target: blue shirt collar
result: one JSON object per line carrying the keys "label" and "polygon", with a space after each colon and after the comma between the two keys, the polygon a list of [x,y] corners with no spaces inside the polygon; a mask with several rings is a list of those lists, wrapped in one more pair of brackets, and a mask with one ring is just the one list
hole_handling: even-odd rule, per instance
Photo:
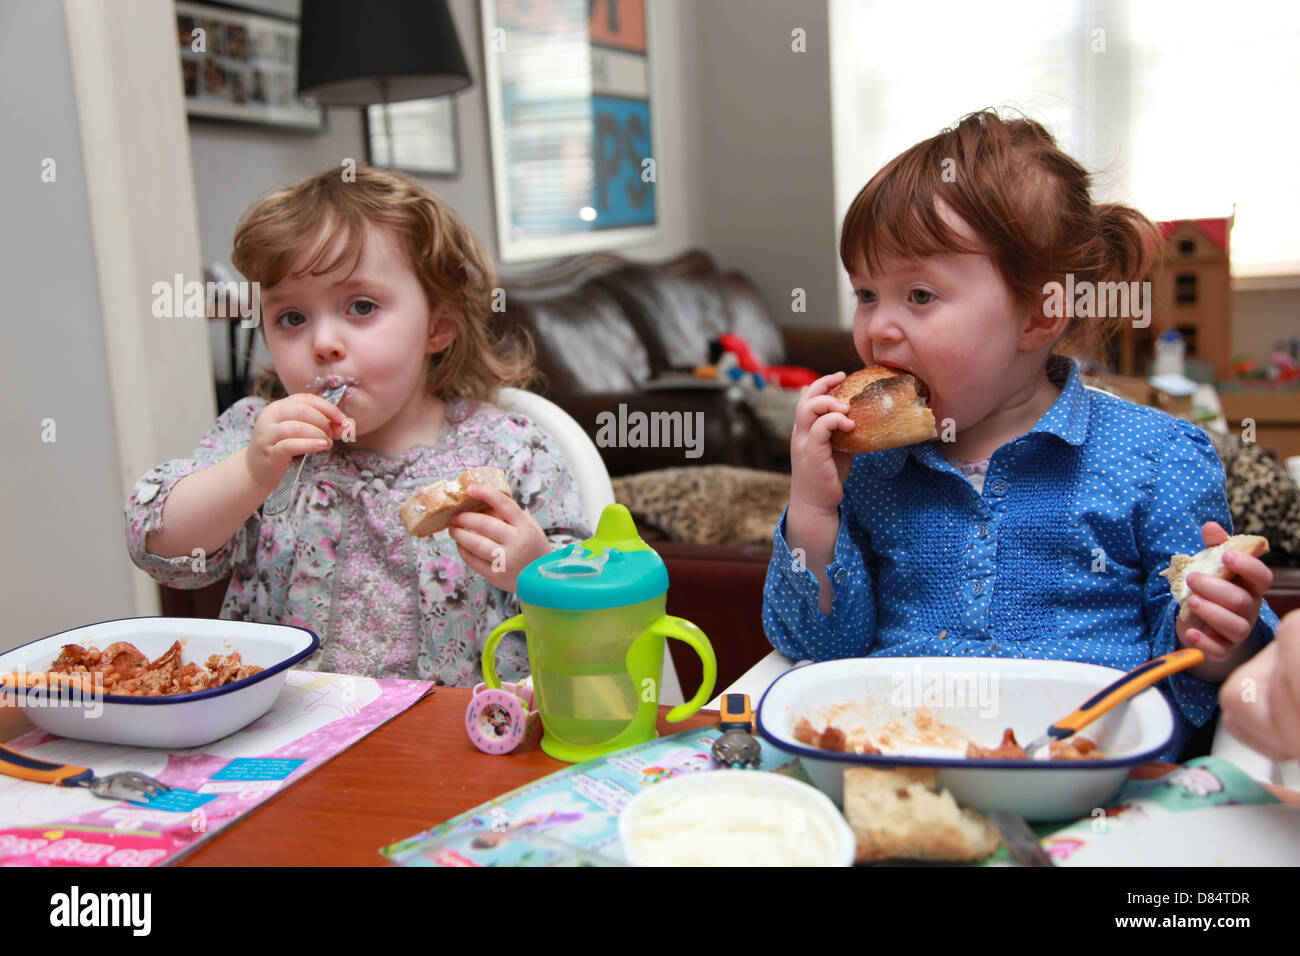
{"label": "blue shirt collar", "polygon": [[[1089,417],[1089,401],[1082,383],[1077,364],[1065,355],[1049,355],[1047,366],[1048,379],[1056,384],[1064,383],[1061,393],[1049,409],[1026,436],[1037,433],[1052,434],[1074,447],[1082,445],[1087,436]],[[931,458],[936,455],[942,459],[935,448],[937,440],[906,447],[859,455],[854,462],[861,461],[866,468],[881,477],[892,478],[902,470],[909,456],[915,454],[923,463],[932,464]]]}

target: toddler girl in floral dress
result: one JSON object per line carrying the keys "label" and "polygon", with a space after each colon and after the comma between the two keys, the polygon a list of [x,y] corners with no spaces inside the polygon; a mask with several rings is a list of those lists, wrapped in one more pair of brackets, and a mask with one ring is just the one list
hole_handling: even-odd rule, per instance
{"label": "toddler girl in floral dress", "polygon": [[[261,328],[276,374],[222,414],[189,458],[164,462],[138,480],[125,505],[131,559],[157,581],[176,588],[198,588],[230,576],[221,618],[305,626],[321,636],[321,648],[304,667],[374,677],[419,678],[467,688],[481,680],[480,650],[491,628],[519,610],[513,591],[519,571],[549,551],[588,536],[573,478],[551,438],[527,418],[491,405],[499,387],[526,381],[527,353],[505,351],[486,328],[495,284],[494,268],[478,240],[444,201],[401,175],[358,166],[354,182],[329,169],[293,184],[250,207],[236,230],[232,262],[261,292]],[[469,490],[491,510],[456,516],[448,533],[419,538],[407,534],[397,508],[415,489],[476,466],[498,466],[508,475],[512,496],[482,485]],[[267,516],[261,506],[297,458],[306,455],[297,490],[287,510]],[[528,673],[527,649],[517,634],[502,641],[497,668],[503,681]],[[318,393],[327,381],[348,385],[337,407]]]}

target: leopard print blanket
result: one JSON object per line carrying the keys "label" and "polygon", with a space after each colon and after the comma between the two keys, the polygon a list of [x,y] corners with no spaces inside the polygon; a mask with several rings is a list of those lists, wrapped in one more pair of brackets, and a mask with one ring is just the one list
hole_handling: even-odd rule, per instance
{"label": "leopard print blanket", "polygon": [[656,527],[670,540],[719,545],[770,544],[777,524],[789,498],[791,476],[773,472],[723,465],[704,465],[665,469],[612,479],[616,501],[626,506],[638,522]]}
{"label": "leopard print blanket", "polygon": [[[735,545],[768,545],[789,497],[790,476],[773,472],[722,465],[662,469],[613,479],[615,499],[629,509],[639,523],[657,528],[670,540],[704,544]],[[1271,550],[1262,560],[1273,567],[1300,567],[1300,489],[1287,472],[1255,444],[1244,443],[1238,438],[1209,431],[1226,470],[1229,506],[1236,534],[1259,534],[1269,539]]]}
{"label": "leopard print blanket", "polygon": [[1267,565],[1278,567],[1300,567],[1300,488],[1285,469],[1254,443],[1243,442],[1240,438],[1208,430],[1225,469],[1229,506],[1236,534],[1261,535],[1269,541],[1270,551],[1260,559]]}

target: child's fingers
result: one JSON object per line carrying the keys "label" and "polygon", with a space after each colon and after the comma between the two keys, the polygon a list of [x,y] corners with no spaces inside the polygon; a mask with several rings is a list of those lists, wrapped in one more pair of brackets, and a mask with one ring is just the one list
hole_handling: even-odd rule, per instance
{"label": "child's fingers", "polygon": [[1230,537],[1226,530],[1216,522],[1210,521],[1203,524],[1201,531],[1204,543],[1208,547],[1212,547],[1221,543]]}
{"label": "child's fingers", "polygon": [[324,439],[298,438],[289,438],[278,442],[274,445],[276,456],[282,456],[287,461],[291,461],[297,457],[320,452],[328,448],[330,443]]}
{"label": "child's fingers", "polygon": [[1216,575],[1195,572],[1187,576],[1187,584],[1193,595],[1189,603],[1193,610],[1199,614],[1198,605],[1214,606],[1244,618],[1253,617],[1257,612],[1256,606],[1258,598],[1235,582],[1221,578]]}
{"label": "child's fingers", "polygon": [[843,415],[849,411],[849,405],[829,395],[822,395],[805,402],[801,402],[796,411],[796,423],[805,432],[810,431],[818,421],[827,415],[833,413]]}
{"label": "child's fingers", "polygon": [[465,512],[455,515],[450,522],[451,527],[458,527],[466,529],[491,539],[500,544],[508,540],[513,531],[512,527],[504,521],[492,514],[476,512]]}
{"label": "child's fingers", "polygon": [[1227,660],[1234,647],[1224,639],[1212,636],[1204,631],[1196,628],[1188,628],[1183,639],[1186,646],[1201,650],[1207,661],[1218,661]]}
{"label": "child's fingers", "polygon": [[1247,638],[1253,626],[1253,622],[1217,604],[1203,598],[1193,597],[1188,603],[1193,613],[1213,636],[1223,639],[1235,645]]}
{"label": "child's fingers", "polygon": [[297,393],[281,401],[280,417],[282,421],[296,420],[314,423],[324,430],[329,430],[331,422],[342,424],[347,416],[335,405],[320,396],[309,393]]}
{"label": "child's fingers", "polygon": [[508,525],[517,526],[523,522],[527,516],[523,510],[511,496],[490,485],[470,485],[466,492],[471,497],[484,502],[492,508],[493,513]]}
{"label": "child's fingers", "polygon": [[848,376],[844,371],[838,371],[819,378],[805,388],[802,401],[824,394],[837,385]]}
{"label": "child's fingers", "polygon": [[1256,557],[1238,552],[1226,551],[1223,557],[1223,566],[1237,576],[1241,585],[1256,599],[1262,598],[1272,586],[1274,577],[1272,570]]}
{"label": "child's fingers", "polygon": [[494,551],[502,546],[499,543],[477,533],[453,524],[449,526],[448,532],[465,559],[472,555],[490,566]]}
{"label": "child's fingers", "polygon": [[851,431],[855,426],[854,422],[845,415],[835,412],[822,415],[813,425],[813,430],[821,439],[824,435],[824,440],[829,441],[830,436],[836,431]]}

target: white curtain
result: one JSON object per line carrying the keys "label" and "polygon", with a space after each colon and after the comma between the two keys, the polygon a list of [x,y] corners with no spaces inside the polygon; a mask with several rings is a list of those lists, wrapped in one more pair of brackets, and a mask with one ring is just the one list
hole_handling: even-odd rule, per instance
{"label": "white curtain", "polygon": [[1229,4],[1197,0],[1020,0],[900,3],[895,0],[831,0],[832,52],[837,209],[841,218],[859,187],[892,156],[957,121],[963,114],[989,106],[1014,108],[1047,125],[1065,149],[1096,174],[1094,197],[1132,203],[1154,220],[1224,216],[1236,214],[1231,251],[1235,276],[1295,276],[1300,274],[1300,9],[1296,0],[1242,0]]}

